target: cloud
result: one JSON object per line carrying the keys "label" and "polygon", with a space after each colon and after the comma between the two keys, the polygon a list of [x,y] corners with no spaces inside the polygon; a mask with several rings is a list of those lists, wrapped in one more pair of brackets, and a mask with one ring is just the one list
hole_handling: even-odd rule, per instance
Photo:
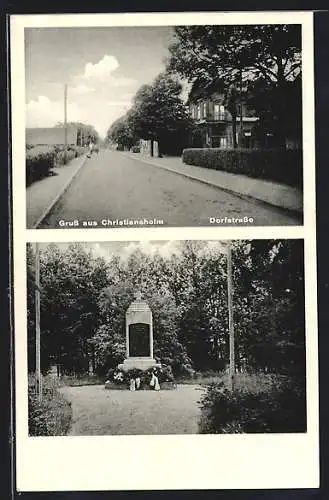
{"label": "cloud", "polygon": [[[51,101],[48,97],[40,95],[36,100],[30,100],[26,107],[26,121],[27,127],[50,127],[63,120],[64,111],[63,108],[63,101]],[[77,121],[79,118],[80,110],[76,103],[68,102],[67,112],[68,112],[69,121]]]}
{"label": "cloud", "polygon": [[71,93],[81,95],[93,92],[95,91],[95,88],[91,87],[88,86],[82,83],[74,87],[69,87],[68,92]]}
{"label": "cloud", "polygon": [[77,86],[81,85],[85,85],[91,82],[95,86],[106,83],[109,91],[113,88],[129,87],[137,84],[136,80],[116,73],[116,71],[120,66],[116,56],[105,54],[98,62],[94,64],[90,62],[86,63],[83,73],[76,75],[73,79]]}
{"label": "cloud", "polygon": [[93,65],[90,61],[85,65],[84,78],[93,78],[101,80],[107,79],[111,74],[114,71],[119,67],[119,63],[115,56],[109,55],[104,55],[102,59],[97,63]]}

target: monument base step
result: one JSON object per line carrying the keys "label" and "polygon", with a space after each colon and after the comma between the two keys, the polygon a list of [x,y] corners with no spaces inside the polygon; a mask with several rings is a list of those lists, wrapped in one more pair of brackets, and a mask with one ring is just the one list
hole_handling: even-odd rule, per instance
{"label": "monument base step", "polygon": [[[113,390],[129,390],[129,384],[122,383],[118,383],[111,381],[106,381],[105,384],[104,388],[108,390],[112,389]],[[172,390],[177,389],[177,386],[175,382],[162,382],[160,385],[160,390]],[[154,388],[149,386],[150,385],[146,384],[136,391],[153,390],[154,392]]]}
{"label": "monument base step", "polygon": [[126,372],[133,369],[138,369],[144,371],[145,371],[151,368],[160,368],[161,364],[156,361],[155,359],[148,357],[129,357],[131,358],[126,358],[123,363],[118,365],[118,369],[123,371]]}

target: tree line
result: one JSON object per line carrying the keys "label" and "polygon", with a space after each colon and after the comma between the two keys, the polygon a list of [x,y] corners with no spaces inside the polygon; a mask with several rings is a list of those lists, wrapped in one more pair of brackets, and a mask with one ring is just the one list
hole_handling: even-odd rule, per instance
{"label": "tree line", "polygon": [[234,148],[239,146],[236,131],[242,104],[245,103],[254,109],[259,119],[256,131],[259,137],[267,135],[273,136],[275,146],[285,148],[287,136],[301,141],[302,132],[301,25],[278,25],[178,26],[174,28],[174,35],[165,64],[165,71],[158,76],[152,84],[143,86],[137,91],[130,110],[110,126],[107,135],[107,141],[117,143],[119,148],[129,149],[140,139],[159,141],[160,153],[171,153],[169,145],[175,142],[177,151],[189,144],[189,134],[194,126],[189,117],[181,94],[182,88],[180,81],[188,82],[191,87],[190,99],[195,94],[210,98],[215,91],[223,94],[225,105],[232,117]]}
{"label": "tree line", "polygon": [[[85,374],[91,369],[102,376],[125,358],[125,314],[137,291],[141,290],[153,313],[154,343],[154,354],[163,364],[170,365],[176,377],[189,375],[196,371],[200,372],[225,370],[229,357],[227,286],[227,267],[225,245],[212,245],[205,242],[185,241],[180,243],[179,251],[166,258],[159,251],[149,256],[138,248],[125,259],[115,253],[106,260],[97,256],[82,244],[74,243],[63,249],[52,243],[40,251],[41,341],[41,363],[44,374],[55,364],[61,374]],[[236,340],[236,362],[238,370],[261,370],[277,372],[296,372],[304,374],[305,366],[303,244],[300,240],[247,240],[232,243],[234,324]],[[35,370],[35,258],[33,246],[28,244],[27,255],[28,362],[30,372]]]}
{"label": "tree line", "polygon": [[[74,128],[77,132],[77,145],[81,146],[85,146],[91,142],[96,143],[100,143],[100,138],[98,133],[94,126],[92,125],[81,122],[68,122],[67,125],[68,128]],[[55,128],[62,128],[65,126],[63,122],[59,121],[55,126]]]}

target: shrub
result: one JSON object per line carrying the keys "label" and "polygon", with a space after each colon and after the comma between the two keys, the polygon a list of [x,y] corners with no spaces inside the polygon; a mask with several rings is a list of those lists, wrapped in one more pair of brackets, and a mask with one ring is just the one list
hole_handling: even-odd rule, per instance
{"label": "shrub", "polygon": [[55,157],[55,148],[51,146],[36,146],[26,150],[26,184],[29,185],[34,181],[49,175],[50,169],[54,167]]}
{"label": "shrub", "polygon": [[293,186],[302,187],[302,151],[298,150],[290,150],[282,151],[278,150],[234,149],[206,148],[183,149],[182,159],[184,163],[227,172],[246,175],[250,177],[279,182]]}
{"label": "shrub", "polygon": [[225,386],[223,382],[212,383],[208,386],[207,391],[201,399],[201,410],[200,433],[273,433],[306,432],[306,404],[305,389],[300,382],[286,380],[277,385],[267,386],[252,390],[251,388],[238,388],[231,392]]}
{"label": "shrub", "polygon": [[59,436],[67,434],[71,426],[72,416],[71,403],[67,401],[55,386],[44,385],[43,389],[42,400],[39,401],[33,386],[30,386],[28,390],[28,403],[29,415],[28,419],[30,436]]}
{"label": "shrub", "polygon": [[87,149],[85,147],[79,146],[74,146],[74,150],[76,155],[76,157],[81,156],[81,155],[86,154]]}
{"label": "shrub", "polygon": [[[64,165],[65,159],[65,152],[63,149],[56,154],[56,158],[55,160],[57,165]],[[76,151],[72,148],[73,149],[68,149],[66,153],[66,162],[68,162],[72,160],[72,159],[76,157]]]}

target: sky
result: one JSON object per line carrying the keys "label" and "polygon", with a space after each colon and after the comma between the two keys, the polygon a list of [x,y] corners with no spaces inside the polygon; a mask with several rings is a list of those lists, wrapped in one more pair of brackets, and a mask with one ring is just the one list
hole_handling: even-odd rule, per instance
{"label": "sky", "polygon": [[151,82],[165,68],[165,58],[169,55],[168,46],[173,37],[173,28],[160,27],[61,28],[35,28],[25,29],[26,127],[49,127],[64,119],[64,85],[68,84],[68,121],[79,121],[93,125],[103,138],[111,123],[126,112],[130,108],[132,98],[142,84]]}

